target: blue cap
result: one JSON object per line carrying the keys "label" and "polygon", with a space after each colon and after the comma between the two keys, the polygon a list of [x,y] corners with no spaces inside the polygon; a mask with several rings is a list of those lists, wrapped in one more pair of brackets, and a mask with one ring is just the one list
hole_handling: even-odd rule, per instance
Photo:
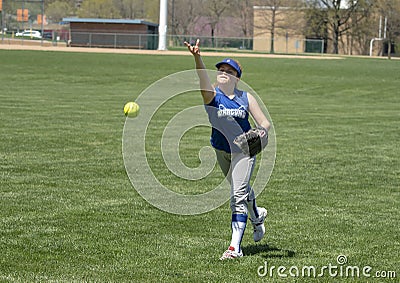
{"label": "blue cap", "polygon": [[227,64],[229,65],[236,70],[239,78],[241,77],[242,73],[240,68],[238,64],[235,60],[229,58],[225,58],[225,59],[215,65],[218,69],[222,64]]}

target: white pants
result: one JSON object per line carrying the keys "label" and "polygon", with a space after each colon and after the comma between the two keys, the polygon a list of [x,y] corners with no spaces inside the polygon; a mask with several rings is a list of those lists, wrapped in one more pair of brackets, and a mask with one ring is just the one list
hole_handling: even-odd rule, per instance
{"label": "white pants", "polygon": [[232,153],[232,154],[216,149],[217,160],[221,169],[229,182],[231,186],[230,199],[230,206],[233,214],[248,214],[248,209],[254,209],[256,212],[250,211],[250,215],[258,214],[255,204],[255,198],[254,191],[251,189],[250,182],[251,177],[255,163],[256,158],[247,156],[242,153]]}

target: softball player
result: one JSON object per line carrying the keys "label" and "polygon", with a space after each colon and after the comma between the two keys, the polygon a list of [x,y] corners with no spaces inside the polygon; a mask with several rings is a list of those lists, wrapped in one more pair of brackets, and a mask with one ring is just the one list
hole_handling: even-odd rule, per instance
{"label": "softball player", "polygon": [[243,154],[240,148],[233,143],[235,137],[250,130],[249,112],[257,124],[267,130],[270,128],[270,123],[261,110],[255,98],[250,94],[236,88],[242,74],[242,68],[238,62],[228,58],[216,64],[218,70],[216,86],[212,86],[201,57],[198,38],[195,45],[191,45],[187,42],[184,43],[193,55],[200,82],[200,87],[207,114],[212,127],[211,144],[215,150],[218,163],[231,186],[230,203],[232,214],[231,226],[232,232],[231,241],[229,247],[222,255],[221,260],[242,257],[241,243],[249,214],[254,231],[253,236],[255,242],[261,241],[265,233],[264,221],[267,215],[267,210],[261,207],[257,207],[254,192],[249,185],[256,158]]}

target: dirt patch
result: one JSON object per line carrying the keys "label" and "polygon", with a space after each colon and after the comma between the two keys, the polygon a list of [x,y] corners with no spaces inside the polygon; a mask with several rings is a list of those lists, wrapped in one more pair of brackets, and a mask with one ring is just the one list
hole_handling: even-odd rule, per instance
{"label": "dirt patch", "polygon": [[[52,51],[68,52],[108,53],[133,54],[165,55],[192,56],[188,51],[172,51],[168,50],[164,51],[156,50],[122,49],[112,48],[96,48],[74,47],[67,47],[65,42],[58,42],[56,46],[53,42],[45,41],[41,42],[37,40],[20,40],[5,38],[3,41],[0,37],[0,50],[29,50]],[[227,52],[204,52],[203,50],[202,54],[205,58],[206,56],[219,57],[244,57],[267,58],[292,58],[324,60],[332,60],[343,59],[349,57],[368,58],[383,59],[387,59],[387,57],[377,56],[364,56],[323,54],[305,55],[294,55],[257,53]],[[392,57],[391,59],[400,60],[400,57]]]}
{"label": "dirt patch", "polygon": [[[33,42],[28,40],[15,42],[7,39],[3,41],[0,39],[0,50],[33,50],[48,51],[71,52],[107,53],[134,54],[165,55],[181,55],[192,56],[188,51],[171,51],[149,50],[127,49],[103,48],[67,47],[64,42],[56,45],[55,47],[51,42],[44,42],[42,47],[38,41]],[[233,53],[227,52],[203,52],[202,56],[227,57],[249,57],[264,58],[262,57],[271,58],[292,58],[315,59],[341,59],[344,57],[338,56],[316,55],[317,56],[305,55],[291,55],[271,54],[249,53],[241,53],[237,52]]]}

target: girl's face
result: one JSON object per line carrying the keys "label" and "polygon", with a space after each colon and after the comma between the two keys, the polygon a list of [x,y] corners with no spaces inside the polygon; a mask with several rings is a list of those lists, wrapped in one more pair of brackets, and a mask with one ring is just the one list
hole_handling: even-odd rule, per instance
{"label": "girl's face", "polygon": [[223,64],[218,68],[217,81],[220,84],[231,84],[235,85],[239,79],[237,77],[237,72],[234,68],[227,64]]}

